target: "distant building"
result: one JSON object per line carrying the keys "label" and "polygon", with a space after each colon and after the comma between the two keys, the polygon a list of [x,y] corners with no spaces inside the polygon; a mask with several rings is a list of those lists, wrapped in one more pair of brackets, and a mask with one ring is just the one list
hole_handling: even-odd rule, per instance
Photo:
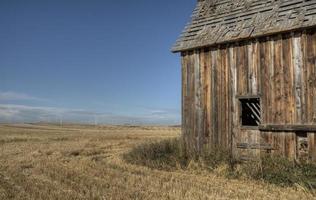
{"label": "distant building", "polygon": [[198,0],[192,16],[192,21],[188,24],[172,49],[173,52],[181,52],[182,62],[182,116],[183,138],[188,148],[192,151],[201,152],[205,147],[223,148],[230,149],[234,156],[240,158],[258,157],[263,153],[271,153],[285,156],[292,159],[302,158],[316,161],[316,0]]}

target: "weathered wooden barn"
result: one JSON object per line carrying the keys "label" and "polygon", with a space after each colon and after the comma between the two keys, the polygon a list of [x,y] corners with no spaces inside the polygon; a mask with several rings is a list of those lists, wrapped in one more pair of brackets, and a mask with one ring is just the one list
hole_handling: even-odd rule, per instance
{"label": "weathered wooden barn", "polygon": [[207,147],[231,149],[233,155],[239,158],[259,157],[263,152],[281,155],[294,159],[307,159],[316,161],[316,0],[198,0],[192,18],[171,50],[182,54],[182,116],[183,138],[188,148],[193,151],[199,152]]}

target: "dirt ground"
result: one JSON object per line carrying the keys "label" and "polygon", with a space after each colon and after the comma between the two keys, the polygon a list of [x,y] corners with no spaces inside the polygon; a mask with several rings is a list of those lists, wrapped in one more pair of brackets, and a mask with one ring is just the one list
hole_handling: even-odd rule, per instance
{"label": "dirt ground", "polygon": [[56,125],[38,124],[36,125],[0,125],[0,199],[103,199],[107,200],[114,199],[177,199],[181,200],[188,199],[283,199],[316,199],[312,194],[299,186],[292,188],[284,188],[257,181],[228,179],[213,173],[195,170],[178,170],[171,172],[150,169],[146,167],[129,164],[122,159],[122,155],[138,144],[169,138],[179,137],[180,129],[176,127],[149,127],[127,126],[100,126],[66,125],[62,127]]}

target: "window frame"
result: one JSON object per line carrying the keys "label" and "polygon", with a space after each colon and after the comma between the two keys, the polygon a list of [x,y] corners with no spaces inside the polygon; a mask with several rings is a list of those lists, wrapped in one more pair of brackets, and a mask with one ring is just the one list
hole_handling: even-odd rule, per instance
{"label": "window frame", "polygon": [[[261,95],[236,95],[237,104],[238,108],[237,107],[238,122],[238,126],[241,128],[239,129],[252,130],[259,130],[259,127],[262,123],[262,100]],[[242,100],[246,100],[244,99],[259,99],[260,109],[260,122],[257,126],[243,125],[242,122]]]}

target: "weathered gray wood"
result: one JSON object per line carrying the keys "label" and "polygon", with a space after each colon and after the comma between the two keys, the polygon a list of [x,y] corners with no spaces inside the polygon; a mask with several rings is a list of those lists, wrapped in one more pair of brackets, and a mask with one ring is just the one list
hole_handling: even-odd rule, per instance
{"label": "weathered gray wood", "polygon": [[[292,159],[297,158],[297,132],[307,132],[309,136],[308,140],[312,146],[309,149],[310,160],[314,159],[316,152],[315,142],[316,126],[316,77],[316,30],[305,30],[305,33],[282,34],[241,43],[222,45],[212,48],[200,49],[182,53],[183,87],[182,93],[183,97],[182,107],[183,117],[183,136],[188,147],[191,151],[200,152],[204,149],[221,148],[230,148],[234,156],[238,158],[246,156],[251,157],[259,157],[261,152],[282,155]],[[260,104],[252,104],[251,108],[258,118],[261,110],[262,125],[253,127],[242,126],[240,120],[240,107],[239,99],[260,98]],[[249,145],[242,145],[244,143]]]}
{"label": "weathered gray wood", "polygon": [[213,146],[219,145],[217,144],[219,143],[218,136],[218,119],[217,115],[218,111],[218,100],[217,95],[218,91],[217,86],[216,88],[218,78],[217,75],[217,52],[216,50],[211,50],[212,63],[211,66],[212,75],[211,79],[212,83],[212,100],[213,98],[212,105],[212,127],[213,137],[212,142],[213,140]]}
{"label": "weathered gray wood", "polygon": [[261,98],[261,95],[251,94],[247,94],[249,95],[236,95],[234,96],[238,99],[246,99],[257,98]]}
{"label": "weathered gray wood", "polygon": [[201,100],[201,84],[200,67],[199,54],[199,50],[195,50],[194,53],[194,71],[195,77],[194,75],[195,87],[195,92],[194,96],[195,100],[195,123],[196,129],[195,127],[196,146],[196,150],[199,152],[201,152],[202,144],[203,140],[202,129],[202,119]]}
{"label": "weathered gray wood", "polygon": [[274,124],[262,124],[259,126],[259,130],[264,131],[291,131],[289,132],[297,131],[312,132],[316,131],[316,125],[304,125],[300,124],[294,125]]}
{"label": "weathered gray wood", "polygon": [[269,150],[273,150],[274,148],[271,144],[265,143],[259,143],[261,144],[255,143],[251,144],[247,143],[237,143],[237,148],[244,149],[254,149]]}
{"label": "weathered gray wood", "polygon": [[296,122],[298,123],[302,123],[302,95],[303,97],[302,91],[303,93],[302,86],[302,52],[300,36],[293,36],[293,51],[294,67],[295,81],[294,85],[295,89],[295,96],[296,116]]}
{"label": "weathered gray wood", "polygon": [[193,13],[191,22],[186,27],[174,46],[173,45],[172,51],[177,52],[197,48],[246,39],[288,31],[315,26],[316,24],[316,1],[310,1],[293,0],[281,1],[259,0],[229,0],[224,2],[211,0],[205,0],[198,3]]}
{"label": "weathered gray wood", "polygon": [[308,147],[309,159],[315,162],[316,162],[316,133],[314,133],[310,132],[309,134],[308,132]]}
{"label": "weathered gray wood", "polygon": [[231,142],[231,151],[233,155],[235,158],[238,156],[234,149],[236,146],[237,135],[238,127],[238,121],[237,104],[235,96],[236,96],[237,88],[237,77],[236,60],[236,56],[235,49],[232,45],[229,49],[229,57],[230,63],[229,61],[230,66],[231,82],[230,81],[231,87],[231,99],[232,103],[231,107],[232,123]]}

